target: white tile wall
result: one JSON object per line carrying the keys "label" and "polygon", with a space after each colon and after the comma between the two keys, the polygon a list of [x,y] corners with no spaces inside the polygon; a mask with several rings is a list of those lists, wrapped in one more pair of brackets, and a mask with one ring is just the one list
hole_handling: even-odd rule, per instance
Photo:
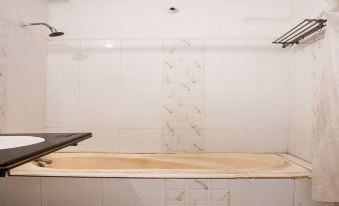
{"label": "white tile wall", "polygon": [[[51,42],[49,52],[49,65],[47,103],[47,126],[51,128],[80,128],[88,130],[104,129],[94,136],[81,150],[99,151],[104,141],[108,146],[103,150],[116,152],[118,147],[121,152],[205,152],[286,152],[288,134],[288,72],[285,51],[263,46],[267,42],[253,41],[248,44],[235,40],[77,40]],[[140,140],[142,144],[134,145],[136,140]],[[161,128],[160,139],[158,135]]]}
{"label": "white tile wall", "polygon": [[[0,15],[0,68],[1,72],[0,87],[0,132],[26,132],[34,130],[38,130],[45,127],[45,112],[46,90],[47,56],[47,41],[42,35],[46,34],[37,28],[33,30],[19,26],[18,22],[22,22],[34,20],[34,22],[47,22],[47,2],[43,1],[32,1],[25,2],[25,6],[29,7],[29,9],[21,10],[17,8],[24,6],[22,2],[16,1],[6,2],[0,1],[2,13]],[[5,73],[3,67],[6,66]]]}
{"label": "white tile wall", "polygon": [[206,138],[205,142],[207,151],[231,152],[286,152],[287,148],[289,120],[288,115],[288,100],[289,96],[288,85],[288,80],[289,76],[288,69],[289,65],[287,52],[283,50],[278,50],[273,47],[269,47],[262,41],[245,42],[238,40],[206,40],[206,117],[205,124]]}
{"label": "white tile wall", "polygon": [[204,139],[205,99],[205,48],[203,40],[164,40],[162,50],[163,57],[162,68],[162,115],[161,119],[162,125],[162,151],[170,153],[177,152],[204,152]]}
{"label": "white tile wall", "polygon": [[0,205],[3,206],[41,206],[41,197],[40,178],[32,177],[6,177],[4,178],[0,178]]}
{"label": "white tile wall", "polygon": [[137,84],[134,86],[123,86],[121,90],[121,102],[120,111],[121,115],[120,120],[120,128],[138,128],[140,129],[145,128],[160,128],[161,124],[161,98],[160,84],[156,85],[146,85],[142,86]]}
{"label": "white tile wall", "polygon": [[50,83],[74,83],[74,84],[79,82],[79,62],[83,55],[81,51],[81,41],[64,41],[60,42],[56,41],[50,41],[48,47],[48,69],[47,82]]}
{"label": "white tile wall", "polygon": [[230,189],[229,180],[215,179],[207,180],[209,179],[167,179],[166,182],[166,205],[171,206],[222,206],[230,206]]}
{"label": "white tile wall", "polygon": [[121,56],[121,41],[105,40],[82,40],[81,43],[81,51],[80,55],[84,58],[79,62],[80,64],[80,68],[79,77],[80,83],[100,83],[98,84],[107,83],[119,83],[121,74],[120,60]]}
{"label": "white tile wall", "polygon": [[6,128],[6,122],[7,106],[6,108],[7,100],[6,96],[7,84],[7,79],[8,59],[8,52],[7,54],[9,39],[9,22],[7,19],[3,18],[0,15],[0,133],[1,133],[5,132]]}
{"label": "white tile wall", "polygon": [[312,201],[311,196],[311,180],[307,179],[234,179],[230,180],[224,179],[141,179],[115,178],[79,178],[31,177],[8,177],[0,179],[0,206],[41,206],[50,206],[59,205],[66,206],[70,205],[75,206],[92,205],[109,206],[113,205],[126,206],[135,206],[139,205],[156,206],[225,206],[229,205],[234,206],[269,206],[273,205],[282,206],[334,206],[334,203],[325,203]]}
{"label": "white tile wall", "polygon": [[294,204],[293,200],[294,188],[294,180],[290,179],[274,179],[276,180],[269,179],[265,180],[253,179],[253,180],[250,179],[246,180],[231,180],[230,184],[231,194],[231,206],[273,206],[271,205],[279,206],[293,206]]}
{"label": "white tile wall", "polygon": [[75,84],[49,84],[47,90],[47,100],[46,104],[47,108],[47,116],[46,121],[47,127],[77,127],[79,120],[79,109],[78,105],[79,97],[79,85]]}
{"label": "white tile wall", "polygon": [[99,179],[89,178],[56,178],[50,177],[46,178],[42,177],[41,180],[42,206],[52,206],[56,205],[69,206],[102,206],[102,180],[98,178]]}
{"label": "white tile wall", "polygon": [[78,116],[79,120],[79,127],[100,128],[118,128],[120,95],[120,86],[115,84],[81,84],[77,107],[79,108],[79,112]]}
{"label": "white tile wall", "polygon": [[124,206],[165,206],[165,179],[103,179],[103,206],[111,206],[115,205]]}
{"label": "white tile wall", "polygon": [[119,141],[120,145],[120,150],[118,151],[125,153],[142,153],[146,151],[148,152],[146,153],[160,153],[161,151],[161,130],[159,129],[120,129]]}

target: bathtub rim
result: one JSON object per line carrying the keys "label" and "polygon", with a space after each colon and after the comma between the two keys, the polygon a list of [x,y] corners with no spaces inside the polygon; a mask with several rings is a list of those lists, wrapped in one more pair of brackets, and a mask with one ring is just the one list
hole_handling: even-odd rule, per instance
{"label": "bathtub rim", "polygon": [[[82,169],[65,169],[43,168],[38,167],[31,162],[14,169],[10,171],[9,176],[50,177],[75,177],[84,178],[88,177],[93,178],[140,178],[169,179],[177,178],[180,179],[188,179],[192,178],[201,179],[300,179],[311,178],[311,167],[310,163],[288,154],[280,154],[268,153],[266,154],[275,155],[283,159],[293,165],[301,168],[305,170],[305,172],[282,172],[278,171],[272,172],[259,171],[241,172],[243,173],[235,172],[226,172],[219,169],[211,170],[213,169],[199,170],[202,172],[197,172],[195,168],[191,170],[196,172],[190,172],[187,168],[185,171],[172,169],[132,169],[134,171],[130,171],[131,169],[96,169],[94,172],[92,168],[88,170]],[[120,153],[97,153],[87,152],[82,154],[112,154],[127,155]],[[65,155],[70,154],[75,154],[77,153],[65,152],[58,152],[57,154],[61,154]],[[213,153],[216,154],[226,154],[224,153]],[[228,154],[238,154],[238,153],[227,153]],[[146,155],[153,155],[151,154],[143,154]]]}

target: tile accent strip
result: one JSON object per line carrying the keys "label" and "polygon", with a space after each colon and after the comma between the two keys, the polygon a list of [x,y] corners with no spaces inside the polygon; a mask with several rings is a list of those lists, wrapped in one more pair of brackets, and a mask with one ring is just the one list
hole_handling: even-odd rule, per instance
{"label": "tile accent strip", "polygon": [[230,191],[229,180],[223,179],[168,179],[166,182],[166,205],[169,206],[230,206]]}
{"label": "tile accent strip", "polygon": [[6,130],[6,95],[7,71],[8,51],[9,31],[9,22],[7,19],[0,17],[0,133],[4,133]]}
{"label": "tile accent strip", "polygon": [[162,125],[162,153],[169,153],[204,152],[204,122],[205,110],[204,106],[205,100],[204,86],[205,60],[205,48],[203,40],[164,40],[162,51],[163,55],[162,78],[162,115],[161,119]]}

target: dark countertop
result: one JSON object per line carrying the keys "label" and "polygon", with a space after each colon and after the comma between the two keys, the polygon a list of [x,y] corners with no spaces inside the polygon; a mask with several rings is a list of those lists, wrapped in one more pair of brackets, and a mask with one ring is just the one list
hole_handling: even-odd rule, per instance
{"label": "dark countertop", "polygon": [[35,144],[21,147],[6,149],[0,149],[0,176],[5,176],[7,171],[13,168],[21,165],[28,162],[40,157],[61,149],[75,144],[88,138],[92,137],[92,133],[21,133],[19,134],[0,134],[0,136],[33,136],[40,137],[45,139],[45,141],[40,143]]}

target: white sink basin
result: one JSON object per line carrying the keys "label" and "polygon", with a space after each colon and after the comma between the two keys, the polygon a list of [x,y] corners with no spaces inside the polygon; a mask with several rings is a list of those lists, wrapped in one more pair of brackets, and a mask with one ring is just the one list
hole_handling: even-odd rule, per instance
{"label": "white sink basin", "polygon": [[42,138],[33,136],[0,136],[0,150],[3,149],[7,149],[14,148],[31,145],[43,142],[46,139]]}

